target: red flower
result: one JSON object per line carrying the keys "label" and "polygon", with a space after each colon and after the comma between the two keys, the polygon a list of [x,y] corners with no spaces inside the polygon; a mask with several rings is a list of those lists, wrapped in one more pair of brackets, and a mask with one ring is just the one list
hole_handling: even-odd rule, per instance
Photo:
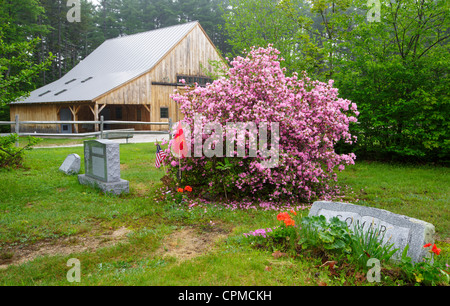
{"label": "red flower", "polygon": [[277,220],[279,221],[283,221],[287,219],[290,219],[290,217],[288,213],[286,212],[284,212],[277,215]]}
{"label": "red flower", "polygon": [[290,210],[291,213],[295,215],[297,215],[297,214],[294,210]]}
{"label": "red flower", "polygon": [[289,219],[284,220],[285,225],[288,226],[293,226],[295,225],[295,221],[289,218]]}
{"label": "red flower", "polygon": [[292,225],[293,226],[295,225],[295,221],[291,219],[291,217],[288,212],[282,212],[284,213],[279,213],[277,216],[277,220],[280,221],[284,221],[285,225],[288,226]]}
{"label": "red flower", "polygon": [[188,186],[186,186],[184,190],[190,192],[192,192],[192,187]]}
{"label": "red flower", "polygon": [[180,193],[181,193],[185,190],[183,188],[179,188],[176,190]]}
{"label": "red flower", "polygon": [[437,248],[435,244],[434,244],[431,251],[437,255],[439,255],[441,251],[441,249]]}
{"label": "red flower", "polygon": [[427,244],[426,244],[422,247],[426,248],[431,246],[433,244],[429,243]]}

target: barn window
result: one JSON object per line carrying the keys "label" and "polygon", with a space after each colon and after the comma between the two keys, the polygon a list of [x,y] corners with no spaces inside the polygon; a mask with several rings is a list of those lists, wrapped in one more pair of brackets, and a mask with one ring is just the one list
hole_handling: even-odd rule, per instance
{"label": "barn window", "polygon": [[163,119],[168,119],[169,117],[169,108],[167,107],[161,107],[160,110],[160,118]]}
{"label": "barn window", "polygon": [[182,80],[186,78],[183,76],[177,76],[177,83],[182,83]]}
{"label": "barn window", "polygon": [[205,86],[207,82],[208,83],[212,83],[213,80],[210,78],[202,76],[191,76],[181,75],[177,75],[177,83],[180,85],[182,85],[181,80],[184,79],[186,85],[193,85],[197,82],[199,86]]}
{"label": "barn window", "polygon": [[65,82],[66,85],[71,83],[77,80],[75,79],[73,79],[67,82]]}
{"label": "barn window", "polygon": [[65,92],[66,91],[68,90],[66,89],[63,90],[59,92],[55,93],[55,97],[56,96]]}
{"label": "barn window", "polygon": [[39,95],[39,97],[43,96],[51,92],[50,90],[47,91]]}
{"label": "barn window", "polygon": [[87,78],[80,82],[84,83],[92,79],[94,77],[89,77]]}

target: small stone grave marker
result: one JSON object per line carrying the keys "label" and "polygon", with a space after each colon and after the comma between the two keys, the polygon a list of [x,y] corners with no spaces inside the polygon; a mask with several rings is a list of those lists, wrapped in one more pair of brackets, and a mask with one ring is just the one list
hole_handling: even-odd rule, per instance
{"label": "small stone grave marker", "polygon": [[78,179],[81,184],[89,185],[98,187],[106,193],[119,194],[129,192],[129,182],[120,178],[120,148],[119,144],[109,140],[89,140],[84,142],[85,174],[78,175]]}
{"label": "small stone grave marker", "polygon": [[73,174],[78,174],[80,170],[81,160],[80,156],[79,155],[74,153],[67,156],[63,163],[60,167],[59,170],[65,173],[70,175]]}
{"label": "small stone grave marker", "polygon": [[347,203],[323,201],[314,202],[310,210],[309,216],[324,215],[328,221],[333,217],[337,217],[341,220],[346,222],[348,226],[352,231],[357,224],[364,229],[362,230],[379,229],[384,235],[384,241],[390,244],[394,243],[394,248],[399,249],[393,256],[394,259],[399,259],[406,245],[409,245],[407,256],[411,257],[414,262],[418,262],[428,255],[428,250],[422,247],[428,243],[434,243],[435,226],[427,222],[402,215],[395,214],[386,210],[356,205]]}

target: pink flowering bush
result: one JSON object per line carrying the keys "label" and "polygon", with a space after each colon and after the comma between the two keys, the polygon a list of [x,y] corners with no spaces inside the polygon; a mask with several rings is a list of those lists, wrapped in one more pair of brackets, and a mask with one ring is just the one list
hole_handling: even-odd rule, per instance
{"label": "pink flowering bush", "polygon": [[[337,154],[333,147],[339,140],[350,144],[357,139],[349,133],[349,122],[356,122],[358,113],[356,105],[348,100],[338,98],[338,90],[334,88],[332,79],[327,83],[311,80],[305,75],[301,77],[294,73],[292,77],[286,77],[284,68],[280,68],[279,52],[270,45],[268,48],[253,49],[244,57],[238,57],[231,61],[227,75],[204,87],[196,86],[183,93],[177,93],[172,96],[173,100],[180,104],[181,111],[185,117],[183,121],[190,129],[191,156],[181,159],[182,183],[196,187],[203,195],[219,197],[229,200],[267,200],[276,201],[288,199],[294,201],[310,201],[316,198],[328,199],[335,193],[336,169],[343,170],[345,165],[354,164],[355,154]],[[246,153],[245,157],[224,157],[194,156],[194,117],[200,115],[202,128],[210,122],[220,123],[223,128],[223,147],[225,152],[226,124],[236,122],[254,122],[257,126],[267,121],[269,146],[272,132],[270,123],[279,123],[279,159],[276,167],[265,168],[260,165],[266,159],[258,148],[256,157],[249,157],[249,143],[245,143]],[[179,159],[169,154],[165,162],[174,178],[179,166]],[[212,136],[203,130],[201,137],[203,142]]]}

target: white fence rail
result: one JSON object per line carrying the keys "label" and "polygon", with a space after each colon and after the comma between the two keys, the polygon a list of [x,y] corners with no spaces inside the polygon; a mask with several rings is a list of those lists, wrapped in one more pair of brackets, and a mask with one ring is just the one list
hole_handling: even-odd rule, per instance
{"label": "white fence rail", "polygon": [[[19,115],[15,115],[15,121],[0,121],[0,125],[15,125],[15,134],[22,136],[44,136],[55,137],[59,136],[78,137],[84,137],[97,136],[101,139],[105,138],[105,135],[109,133],[139,134],[169,134],[169,139],[173,138],[170,132],[172,129],[172,120],[170,117],[168,122],[153,122],[131,121],[103,120],[105,119],[102,115],[99,121],[19,121]],[[20,125],[39,125],[41,124],[46,125],[56,124],[54,125],[67,124],[86,124],[99,125],[99,132],[75,133],[20,133]],[[168,125],[168,131],[132,130],[104,130],[104,124],[127,125]],[[19,146],[17,142],[15,146]]]}

